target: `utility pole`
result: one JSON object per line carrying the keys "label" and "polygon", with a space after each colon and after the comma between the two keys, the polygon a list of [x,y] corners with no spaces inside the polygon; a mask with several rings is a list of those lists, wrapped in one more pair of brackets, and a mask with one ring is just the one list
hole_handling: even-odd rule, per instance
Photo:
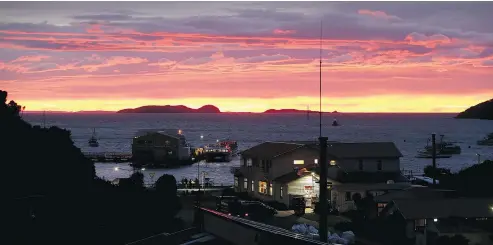
{"label": "utility pole", "polygon": [[437,172],[436,163],[436,143],[435,134],[432,134],[432,164],[434,173],[433,176],[433,186],[437,185],[436,184],[436,176]]}
{"label": "utility pole", "polygon": [[307,105],[307,112],[306,117],[307,115],[307,120],[309,120],[309,113],[310,113],[309,109],[309,105]]}
{"label": "utility pole", "polygon": [[320,32],[320,68],[319,101],[320,105],[319,112],[319,118],[320,122],[319,127],[320,160],[319,164],[320,170],[320,184],[319,191],[320,205],[319,228],[319,235],[321,242],[327,243],[328,238],[327,235],[327,216],[328,212],[327,189],[327,173],[328,169],[327,156],[327,145],[328,137],[322,137],[322,47],[323,23],[321,19]]}

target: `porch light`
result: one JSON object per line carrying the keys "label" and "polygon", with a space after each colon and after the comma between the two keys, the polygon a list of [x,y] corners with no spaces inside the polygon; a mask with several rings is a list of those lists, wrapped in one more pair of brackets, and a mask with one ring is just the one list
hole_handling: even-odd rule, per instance
{"label": "porch light", "polygon": [[438,222],[438,219],[436,218],[433,219],[434,222]]}
{"label": "porch light", "polygon": [[145,168],[141,168],[141,171],[145,171],[146,169]]}

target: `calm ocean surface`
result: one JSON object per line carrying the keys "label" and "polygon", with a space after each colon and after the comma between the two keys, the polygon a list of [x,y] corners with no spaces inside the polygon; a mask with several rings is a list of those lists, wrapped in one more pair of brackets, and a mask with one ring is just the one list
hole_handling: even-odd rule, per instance
{"label": "calm ocean surface", "polygon": [[[319,122],[318,115],[313,114],[308,121],[305,114],[139,114],[126,114],[106,113],[102,114],[70,113],[46,113],[45,120],[47,126],[56,126],[71,130],[73,142],[85,152],[131,152],[131,140],[137,130],[162,128],[181,129],[189,142],[195,146],[214,142],[218,139],[227,138],[237,140],[241,149],[245,149],[265,141],[298,140],[317,140],[319,132]],[[446,140],[455,142],[462,147],[462,154],[448,159],[437,159],[438,166],[449,168],[455,171],[478,162],[477,153],[484,159],[493,159],[493,147],[475,145],[476,141],[493,131],[493,121],[453,119],[453,114],[332,114],[323,117],[323,135],[334,141],[353,142],[393,141],[404,155],[401,161],[401,168],[421,172],[424,166],[431,164],[431,159],[415,159],[417,151],[425,146],[432,133],[436,133],[438,142],[440,134],[444,134]],[[229,163],[200,163],[200,172],[205,171],[207,176],[217,184],[233,184],[233,178],[229,167],[239,165],[239,158]],[[174,175],[176,179],[197,177],[197,164],[177,169],[145,170],[146,183],[154,181],[162,174],[166,173]],[[96,163],[97,174],[109,180],[130,175],[131,168],[126,164]],[[43,117],[41,113],[25,113],[24,118],[34,125],[43,125]],[[95,127],[101,147],[95,148],[88,147],[87,142],[91,135]],[[335,117],[342,127],[330,127]],[[119,166],[121,170],[115,171],[114,166]],[[203,140],[200,139],[200,134],[204,136]]]}

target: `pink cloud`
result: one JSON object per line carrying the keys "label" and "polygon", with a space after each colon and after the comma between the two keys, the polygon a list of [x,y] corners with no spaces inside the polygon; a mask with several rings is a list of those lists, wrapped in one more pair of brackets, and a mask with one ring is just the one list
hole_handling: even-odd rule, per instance
{"label": "pink cloud", "polygon": [[424,46],[430,48],[434,48],[439,45],[449,44],[452,43],[451,39],[448,37],[442,34],[435,34],[428,36],[424,34],[414,32],[406,36],[405,40],[409,42],[409,44],[414,45],[419,45]]}
{"label": "pink cloud", "polygon": [[273,32],[274,34],[281,35],[293,34],[297,32],[294,30],[289,30],[275,29]]}
{"label": "pink cloud", "polygon": [[21,56],[12,61],[11,62],[11,63],[28,62],[38,62],[42,60],[50,58],[49,56],[43,55],[29,55],[27,56]]}
{"label": "pink cloud", "polygon": [[358,10],[358,14],[363,15],[371,16],[377,18],[381,19],[394,20],[400,20],[400,18],[396,16],[390,15],[382,11],[375,11],[364,9],[360,9],[362,10]]}

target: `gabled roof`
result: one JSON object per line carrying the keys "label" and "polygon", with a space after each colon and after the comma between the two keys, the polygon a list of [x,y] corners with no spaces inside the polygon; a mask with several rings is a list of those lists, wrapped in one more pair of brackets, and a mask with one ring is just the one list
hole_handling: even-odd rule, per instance
{"label": "gabled roof", "polygon": [[[403,156],[396,146],[393,142],[365,142],[361,143],[329,143],[327,151],[328,155],[332,155],[338,158],[398,158]],[[315,148],[319,149],[318,144]]]}
{"label": "gabled roof", "polygon": [[278,177],[273,180],[274,182],[279,183],[286,184],[298,179],[301,177],[297,174],[298,173],[293,171]]}
{"label": "gabled roof", "polygon": [[240,153],[244,156],[254,157],[258,157],[264,159],[271,159],[305,146],[304,144],[293,143],[281,142],[264,142],[264,143],[257,145]]}
{"label": "gabled roof", "polygon": [[476,218],[493,217],[493,199],[485,199],[463,198],[451,199],[446,198],[442,199],[424,199],[402,200],[394,200],[393,203],[405,219],[441,218],[449,218],[453,217],[464,218]]}
{"label": "gabled roof", "polygon": [[159,134],[177,138],[184,138],[184,136],[180,134],[178,129],[141,129],[143,130],[138,130],[136,134],[135,133],[135,137],[139,137],[144,136],[150,134]]}
{"label": "gabled roof", "polygon": [[404,190],[389,192],[389,193],[377,196],[373,199],[377,202],[387,203],[394,200],[413,199],[433,199],[442,198],[449,195],[453,195],[454,191],[450,190],[435,189],[422,186],[413,186]]}
{"label": "gabled roof", "polygon": [[[375,142],[353,143],[344,143],[332,141],[328,143],[328,147],[327,154],[341,159],[354,158],[398,158],[403,156],[396,146],[393,142]],[[266,159],[273,158],[305,146],[319,151],[319,145],[317,141],[284,141],[282,142],[265,142],[255,146],[242,152],[242,155],[254,157],[258,157]]]}

